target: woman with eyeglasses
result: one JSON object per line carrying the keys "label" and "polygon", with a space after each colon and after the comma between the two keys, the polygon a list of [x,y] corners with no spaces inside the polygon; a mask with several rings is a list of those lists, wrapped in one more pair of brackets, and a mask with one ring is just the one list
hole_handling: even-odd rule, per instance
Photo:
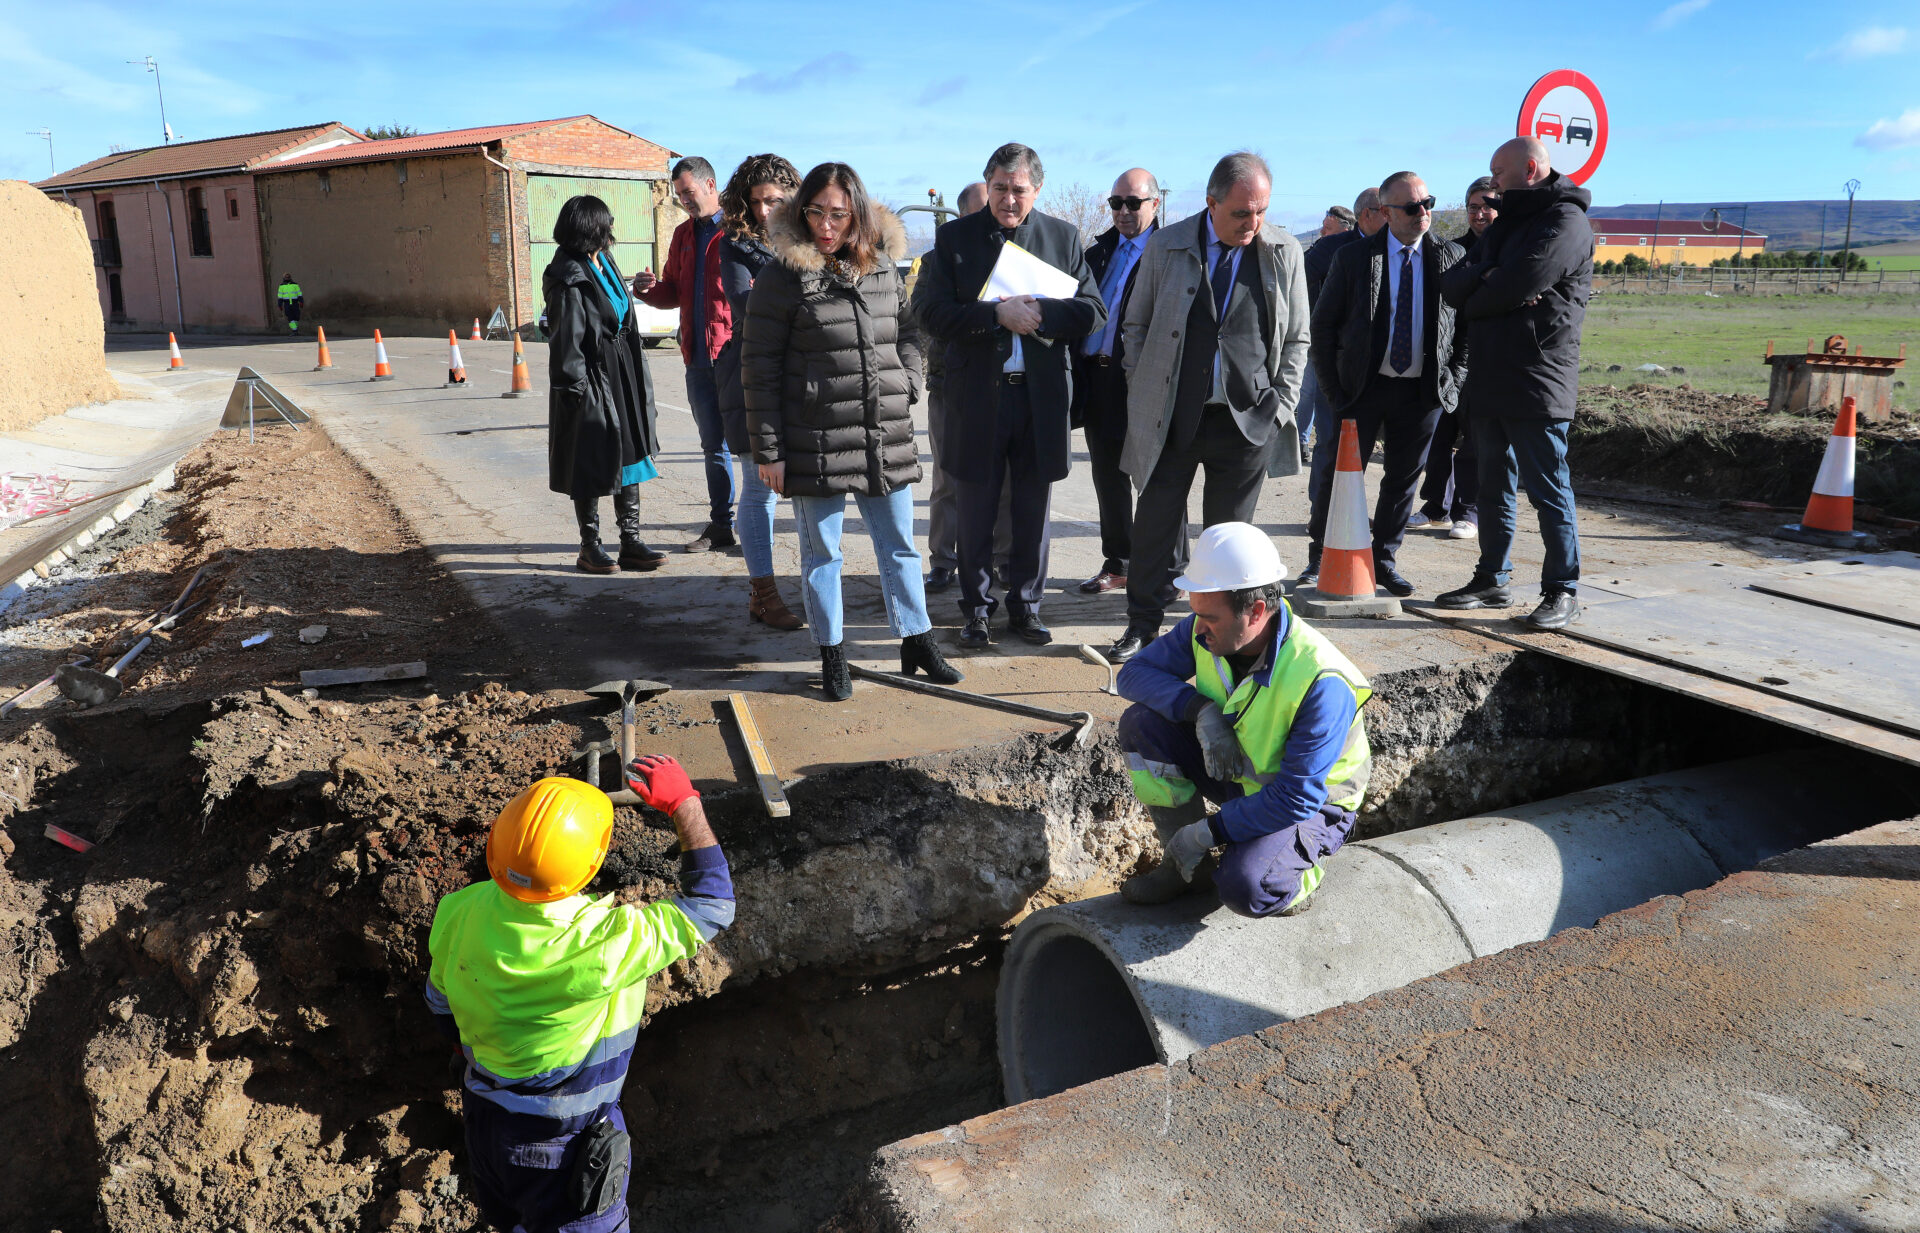
{"label": "woman with eyeglasses", "polygon": [[[785,632],[803,628],[805,622],[788,608],[776,584],[772,551],[773,526],[778,494],[763,482],[750,450],[740,369],[741,331],[735,331],[714,360],[719,411],[727,447],[740,464],[740,495],[736,515],[739,537],[750,577],[749,618]],[[746,320],[748,295],[758,274],[774,257],[768,241],[767,225],[800,186],[800,176],[789,160],[768,152],[747,157],[735,170],[720,197],[724,223],[718,253],[721,283],[735,323]]]}
{"label": "woman with eyeglasses", "polygon": [[844,651],[840,543],[847,498],[852,496],[874,546],[889,625],[900,641],[901,672],[924,671],[934,682],[954,684],[963,677],[942,658],[931,636],[918,551],[914,545],[912,485],[921,475],[910,407],[920,395],[921,347],[895,263],[906,251],[905,229],[892,213],[872,203],[857,173],[842,163],[824,163],[811,170],[787,205],[767,226],[774,259],[762,269],[747,300],[741,372],[748,433],[760,477],[769,488],[792,499],[801,548],[805,613],[821,655],[823,693],[834,702],[851,697],[851,679]]}
{"label": "woman with eyeglasses", "polygon": [[[612,257],[614,217],[603,199],[583,194],[563,203],[552,234],[558,250],[542,276],[549,343],[549,486],[572,498],[580,534],[579,571],[595,574],[659,569],[666,557],[640,539],[639,484],[659,474],[651,460],[658,444],[653,393],[627,284]],[[621,545],[617,562],[600,547],[598,500],[611,493]]]}
{"label": "woman with eyeglasses", "polygon": [[[1466,386],[1462,383],[1453,412],[1442,416],[1435,430],[1426,465],[1426,475],[1420,494],[1422,505],[1410,520],[1409,527],[1429,527],[1438,531],[1444,523],[1448,539],[1477,539],[1478,461],[1468,417]],[[1469,232],[1458,241],[1469,252],[1497,215],[1498,188],[1491,176],[1481,176],[1470,185],[1465,198]]]}

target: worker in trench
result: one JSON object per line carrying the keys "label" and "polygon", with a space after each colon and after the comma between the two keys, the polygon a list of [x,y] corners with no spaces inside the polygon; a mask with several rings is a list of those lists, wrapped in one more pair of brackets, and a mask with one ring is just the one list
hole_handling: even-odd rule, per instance
{"label": "worker in trench", "polygon": [[491,879],[451,893],[438,904],[429,938],[431,964],[425,997],[441,1029],[458,1040],[466,1061],[462,1095],[472,1194],[488,1223],[510,1233],[617,1233],[628,1229],[627,1180],[632,1153],[619,1100],[643,1016],[647,977],[694,952],[732,922],[735,907],[728,866],[684,769],[671,757],[648,755],[628,764],[627,783],[643,802],[669,815],[680,842],[679,895],[641,904],[628,891],[593,898],[581,893],[605,860],[612,834],[613,804],[600,789],[570,778],[542,778],[509,803],[493,824],[486,851]]}
{"label": "worker in trench", "polygon": [[[1361,711],[1372,692],[1362,674],[1329,640],[1293,613],[1280,593],[1286,570],[1271,539],[1251,524],[1227,521],[1208,528],[1200,535],[1187,572],[1174,584],[1188,592],[1193,613],[1134,656],[1117,675],[1119,692],[1132,704],[1119,721],[1119,736],[1135,794],[1150,810],[1164,850],[1160,865],[1123,883],[1122,896],[1141,905],[1167,902],[1210,879],[1226,907],[1247,916],[1290,915],[1302,910],[1322,879],[1324,861],[1344,844],[1356,821],[1370,770],[1370,752]],[[1220,808],[1208,816],[1208,799]]]}

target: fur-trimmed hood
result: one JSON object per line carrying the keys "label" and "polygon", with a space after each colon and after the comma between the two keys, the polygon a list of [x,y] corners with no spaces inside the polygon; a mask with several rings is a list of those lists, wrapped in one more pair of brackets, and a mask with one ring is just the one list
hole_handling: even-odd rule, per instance
{"label": "fur-trimmed hood", "polygon": [[[783,215],[768,221],[768,245],[782,264],[800,275],[812,275],[825,272],[825,256],[814,244],[810,235],[797,232]],[[895,262],[907,256],[907,237],[904,225],[891,210],[877,204],[873,207],[882,240],[875,252],[875,265],[857,272],[862,277],[875,273],[885,263]]]}

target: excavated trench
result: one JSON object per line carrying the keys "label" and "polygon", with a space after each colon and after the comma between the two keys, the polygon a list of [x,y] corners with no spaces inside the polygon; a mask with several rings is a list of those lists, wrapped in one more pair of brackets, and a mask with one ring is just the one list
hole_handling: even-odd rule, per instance
{"label": "excavated trench", "polygon": [[[0,1111],[17,1182],[0,1189],[0,1227],[66,1230],[469,1229],[477,1223],[461,1189],[455,1063],[419,1003],[426,931],[437,896],[483,875],[484,827],[510,785],[561,767],[584,736],[605,733],[604,707],[571,694],[528,695],[491,686],[447,701],[402,691],[316,707],[303,719],[256,693],[173,710],[66,716],[0,732]],[[1032,909],[1107,892],[1152,854],[1151,826],[1131,800],[1110,724],[1087,750],[1061,750],[1039,735],[964,752],[824,773],[793,786],[791,819],[767,820],[750,793],[709,794],[709,811],[734,863],[740,921],[708,953],[657,978],[624,1101],[636,1138],[632,1204],[637,1228],[776,1230],[818,1228],[877,1146],[988,1111],[1002,1102],[993,1002],[1008,931]],[[1818,743],[1767,723],[1531,654],[1501,651],[1460,666],[1383,674],[1369,716],[1377,768],[1363,835],[1380,836],[1638,777]],[[616,848],[597,886],[668,889],[673,841],[662,819],[622,809]],[[49,823],[96,840],[79,855],[42,838]]]}

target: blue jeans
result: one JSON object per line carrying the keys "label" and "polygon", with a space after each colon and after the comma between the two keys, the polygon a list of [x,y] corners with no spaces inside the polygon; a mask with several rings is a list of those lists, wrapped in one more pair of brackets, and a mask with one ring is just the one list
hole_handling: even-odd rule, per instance
{"label": "blue jeans", "polygon": [[[530,1140],[528,1126],[541,1120],[510,1114],[482,1098],[463,1091],[463,1119],[469,1158],[469,1185],[483,1218],[499,1231],[538,1230],[547,1233],[625,1233],[630,1227],[625,1183],[618,1199],[602,1214],[577,1216],[566,1191],[578,1147],[578,1135]],[[607,1114],[619,1129],[627,1129],[621,1106],[615,1101]]]}
{"label": "blue jeans", "polygon": [[1314,431],[1321,399],[1318,377],[1310,362],[1304,372],[1295,414],[1302,460],[1311,459],[1309,438]]}
{"label": "blue jeans", "polygon": [[[875,549],[889,625],[895,637],[904,638],[929,631],[933,627],[927,614],[920,555],[913,542],[913,499],[911,486],[904,486],[884,498],[852,493]],[[843,641],[842,558],[840,546],[847,496],[828,496],[793,496],[792,501],[801,551],[804,606],[811,634],[818,646],[838,645]]]}
{"label": "blue jeans", "polygon": [[741,482],[738,506],[738,535],[750,577],[763,578],[773,575],[772,540],[778,494],[766,486],[760,478],[757,465],[749,454],[739,456]]}
{"label": "blue jeans", "polygon": [[715,370],[710,366],[688,366],[686,373],[686,384],[689,402],[704,457],[705,474],[710,503],[710,522],[721,527],[731,527],[734,494],[731,455],[725,440],[723,420],[719,407]]}
{"label": "blue jeans", "polygon": [[1541,594],[1577,591],[1579,552],[1575,504],[1567,461],[1570,421],[1504,419],[1475,410],[1470,419],[1479,456],[1479,522],[1481,553],[1476,574],[1504,586],[1511,576],[1510,551],[1516,528],[1516,480],[1524,484],[1531,503],[1537,512],[1544,551]]}

